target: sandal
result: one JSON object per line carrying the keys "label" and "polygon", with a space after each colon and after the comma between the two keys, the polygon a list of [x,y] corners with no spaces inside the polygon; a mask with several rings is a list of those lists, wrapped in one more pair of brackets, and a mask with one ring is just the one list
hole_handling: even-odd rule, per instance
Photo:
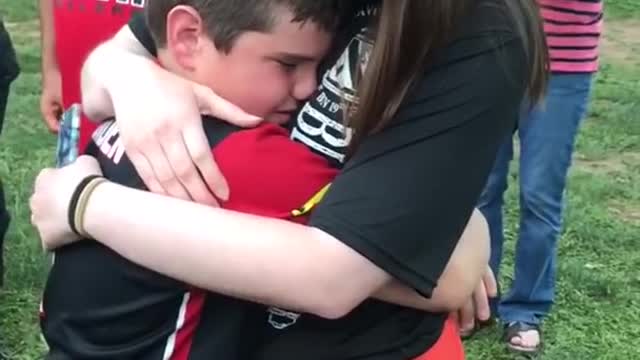
{"label": "sandal", "polygon": [[[540,350],[542,343],[542,334],[539,325],[529,324],[521,322],[512,322],[505,325],[503,339],[506,343],[508,348],[513,351],[524,354],[537,354]],[[536,331],[538,334],[539,340],[537,345],[533,347],[528,347],[514,344],[512,340],[516,337],[523,338],[523,334],[531,331]]]}

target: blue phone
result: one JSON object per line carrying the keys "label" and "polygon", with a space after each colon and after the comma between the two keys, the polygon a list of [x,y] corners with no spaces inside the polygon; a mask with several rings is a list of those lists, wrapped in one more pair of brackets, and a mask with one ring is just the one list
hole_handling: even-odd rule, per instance
{"label": "blue phone", "polygon": [[81,112],[81,108],[80,104],[74,104],[65,111],[61,117],[59,131],[57,140],[56,159],[56,167],[62,167],[68,165],[77,159],[78,155],[78,150],[80,130]]}

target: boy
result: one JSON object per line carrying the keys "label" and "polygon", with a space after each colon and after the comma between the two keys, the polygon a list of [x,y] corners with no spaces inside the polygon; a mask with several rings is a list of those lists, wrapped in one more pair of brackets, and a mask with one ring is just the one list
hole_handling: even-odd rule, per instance
{"label": "boy", "polygon": [[[292,211],[300,207],[331,181],[335,173],[324,158],[313,154],[303,145],[290,141],[287,131],[277,125],[286,122],[297,108],[315,90],[317,66],[329,48],[339,12],[334,1],[300,0],[191,0],[183,1],[155,0],[147,4],[147,20],[155,41],[160,47],[158,58],[161,64],[173,72],[211,88],[246,111],[266,119],[269,123],[254,129],[243,131],[205,116],[204,125],[214,154],[229,183],[231,195],[224,207],[244,212],[304,222],[303,214]],[[48,359],[242,359],[248,357],[253,348],[250,343],[258,338],[250,330],[265,316],[263,307],[214,294],[207,294],[187,285],[137,266],[97,243],[88,240],[59,250],[46,286],[43,303],[42,330],[50,348]],[[115,123],[107,122],[95,132],[86,152],[98,159],[106,178],[127,186],[145,188],[124,152]],[[285,152],[289,156],[286,162],[278,161]],[[247,171],[246,162],[252,162],[251,170]]]}

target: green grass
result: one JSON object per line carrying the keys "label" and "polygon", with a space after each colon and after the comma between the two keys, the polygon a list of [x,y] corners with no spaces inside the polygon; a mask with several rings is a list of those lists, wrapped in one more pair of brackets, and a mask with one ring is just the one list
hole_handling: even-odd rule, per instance
{"label": "green grass", "polygon": [[[603,71],[598,75],[590,116],[586,121],[577,144],[576,164],[571,173],[566,223],[559,251],[558,288],[557,305],[545,325],[545,359],[640,359],[640,194],[640,61],[629,61],[622,64],[609,59],[605,52]],[[38,110],[39,84],[39,49],[35,1],[0,0],[0,14],[9,22],[24,72],[14,85],[3,135],[0,139],[0,177],[5,182],[9,206],[14,218],[7,240],[7,280],[5,288],[0,291],[0,358],[16,360],[39,359],[42,350],[37,323],[37,308],[46,270],[46,262],[35,233],[29,223],[28,200],[37,170],[53,163],[54,138],[44,130]],[[512,359],[500,341],[498,328],[486,329],[467,344],[468,359]],[[512,277],[513,242],[517,215],[517,183],[513,182],[508,194],[506,254],[502,280],[506,286]],[[640,27],[640,0],[611,0],[607,2],[610,23],[626,19],[624,25]],[[637,42],[625,47],[623,38],[622,51],[627,51],[631,59],[640,59],[640,49]]]}

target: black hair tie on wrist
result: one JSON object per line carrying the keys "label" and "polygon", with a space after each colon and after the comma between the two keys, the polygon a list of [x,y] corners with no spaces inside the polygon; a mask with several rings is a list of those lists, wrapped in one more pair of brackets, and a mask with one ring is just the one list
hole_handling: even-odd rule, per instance
{"label": "black hair tie on wrist", "polygon": [[98,178],[103,178],[99,175],[89,175],[82,180],[77,186],[73,193],[69,204],[68,211],[68,222],[70,227],[74,234],[82,236],[79,232],[75,220],[75,215],[80,197],[87,186],[89,184],[94,180]]}

